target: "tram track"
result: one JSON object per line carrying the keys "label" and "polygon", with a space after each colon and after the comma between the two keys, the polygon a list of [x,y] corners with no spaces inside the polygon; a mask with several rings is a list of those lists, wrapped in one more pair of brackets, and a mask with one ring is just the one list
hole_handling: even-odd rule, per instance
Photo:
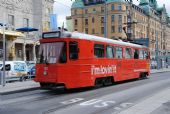
{"label": "tram track", "polygon": [[[36,90],[33,92],[28,93],[26,92],[18,93],[14,96],[7,96],[5,97],[7,98],[2,100],[4,101],[0,102],[0,106],[4,106],[4,108],[9,107],[13,107],[18,108],[17,106],[21,106],[19,108],[23,108],[22,109],[26,108],[27,110],[30,109],[36,114],[40,114],[35,112],[37,111],[35,110],[42,110],[40,111],[44,113],[42,114],[50,114],[56,111],[70,108],[71,107],[80,104],[80,103],[88,101],[88,100],[97,99],[110,94],[114,94],[113,95],[126,90],[131,89],[142,86],[147,85],[148,85],[151,83],[159,83],[159,81],[166,81],[168,76],[168,74],[164,72],[165,76],[160,75],[162,74],[157,74],[152,76],[148,79],[142,80],[130,80],[132,81],[118,83],[112,86],[103,87],[98,89],[88,88],[75,89],[66,91],[58,90],[53,91],[45,90]],[[80,101],[68,104],[62,104],[62,102],[65,102],[75,98],[83,98]],[[116,102],[116,104],[114,104],[106,108],[105,110],[112,110],[112,107],[114,107],[118,106],[121,102]],[[101,112],[101,110],[96,110],[98,111],[95,111],[91,114],[97,114]],[[15,100],[12,102],[6,102],[10,100]],[[28,97],[30,98],[26,99],[24,98]],[[123,99],[127,101],[129,100],[127,99]],[[17,111],[15,114],[19,114]],[[17,100],[20,98],[22,100]],[[26,113],[24,112],[24,114],[28,114]],[[5,104],[1,103],[4,102]],[[33,107],[31,108],[28,107]]]}

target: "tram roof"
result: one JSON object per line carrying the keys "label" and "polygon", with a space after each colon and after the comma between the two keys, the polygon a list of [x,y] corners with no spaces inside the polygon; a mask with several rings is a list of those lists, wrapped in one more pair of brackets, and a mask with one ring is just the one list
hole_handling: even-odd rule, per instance
{"label": "tram roof", "polygon": [[125,42],[121,40],[115,40],[102,37],[91,35],[86,34],[77,32],[66,32],[66,34],[70,34],[71,36],[71,38],[80,39],[82,39],[94,41],[103,42],[115,44],[126,46],[128,46],[140,48],[148,48],[145,46],[136,44],[128,42]]}

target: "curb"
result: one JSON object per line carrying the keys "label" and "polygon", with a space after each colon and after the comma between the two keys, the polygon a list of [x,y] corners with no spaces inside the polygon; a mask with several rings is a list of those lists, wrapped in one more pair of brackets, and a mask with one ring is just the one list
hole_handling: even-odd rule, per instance
{"label": "curb", "polygon": [[170,72],[170,70],[166,71],[163,71],[151,72],[151,74],[161,73]]}
{"label": "curb", "polygon": [[0,95],[7,95],[16,93],[25,92],[29,91],[36,90],[40,89],[40,87],[32,87],[30,88],[18,90],[9,91],[5,92],[0,92]]}

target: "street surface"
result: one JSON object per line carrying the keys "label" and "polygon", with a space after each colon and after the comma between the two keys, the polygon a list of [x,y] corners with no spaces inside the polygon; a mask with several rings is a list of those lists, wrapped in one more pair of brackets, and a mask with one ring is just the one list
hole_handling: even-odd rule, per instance
{"label": "street surface", "polygon": [[[66,91],[64,91],[60,89],[54,91],[46,90],[37,90],[6,95],[1,95],[0,98],[0,114],[69,114],[117,114],[124,110],[128,109],[136,104],[141,102],[146,99],[170,87],[170,72],[164,72],[166,73],[161,73],[153,74],[148,78],[150,79],[128,81],[122,83],[118,83],[114,85],[97,89],[91,88],[81,89],[77,89]],[[165,114],[166,108],[160,107],[160,110],[156,110],[154,114],[160,114],[161,110],[161,114]],[[165,106],[169,106],[168,102]]]}

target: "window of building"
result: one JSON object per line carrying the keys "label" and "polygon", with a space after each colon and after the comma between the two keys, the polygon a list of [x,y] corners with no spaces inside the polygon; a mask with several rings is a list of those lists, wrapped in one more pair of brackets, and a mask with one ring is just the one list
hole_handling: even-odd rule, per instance
{"label": "window of building", "polygon": [[50,29],[50,25],[51,25],[49,21],[48,20],[47,25],[48,29]]}
{"label": "window of building", "polygon": [[127,29],[127,33],[131,33],[132,31],[132,30],[129,26]]}
{"label": "window of building", "polygon": [[76,16],[77,14],[77,10],[75,8],[74,13]]}
{"label": "window of building", "polygon": [[76,42],[70,42],[69,45],[69,56],[70,60],[74,60],[78,59],[78,51],[79,53],[78,43]]}
{"label": "window of building", "polygon": [[116,47],[116,58],[121,58],[119,59],[123,58],[123,49],[120,47]]}
{"label": "window of building", "polygon": [[128,6],[126,6],[126,10],[128,10]]}
{"label": "window of building", "polygon": [[88,9],[85,9],[85,14],[88,14]]}
{"label": "window of building", "polygon": [[93,10],[94,14],[96,11],[96,9],[94,7]]}
{"label": "window of building", "polygon": [[127,22],[131,22],[131,17],[128,16],[127,18]]}
{"label": "window of building", "polygon": [[104,17],[101,17],[101,23],[104,23]]}
{"label": "window of building", "polygon": [[17,55],[19,56],[17,57],[22,57],[22,51],[23,50],[19,49]]}
{"label": "window of building", "polygon": [[23,26],[25,27],[29,27],[29,19],[25,18],[23,20]]}
{"label": "window of building", "polygon": [[101,27],[101,34],[104,34],[104,27]]}
{"label": "window of building", "polygon": [[139,59],[144,59],[144,52],[145,51],[141,50],[139,52]]}
{"label": "window of building", "polygon": [[106,51],[106,57],[109,58],[114,58],[114,47],[112,46],[107,46]]}
{"label": "window of building", "polygon": [[46,15],[49,15],[51,13],[51,9],[50,8],[46,8]]}
{"label": "window of building", "polygon": [[131,49],[130,48],[126,48],[125,53],[125,58],[131,58]]}
{"label": "window of building", "polygon": [[98,58],[104,58],[104,45],[100,44],[95,44],[94,47],[94,56]]}
{"label": "window of building", "polygon": [[119,17],[118,20],[119,24],[122,24],[122,15],[117,16]]}
{"label": "window of building", "polygon": [[14,26],[15,22],[14,24],[14,15],[8,15],[8,24]]}
{"label": "window of building", "polygon": [[124,23],[126,23],[127,22],[126,17],[125,15],[124,17]]}
{"label": "window of building", "polygon": [[122,25],[119,25],[118,30],[119,33],[122,33]]}
{"label": "window of building", "polygon": [[115,8],[114,4],[112,4],[111,9],[112,11],[116,9]]}
{"label": "window of building", "polygon": [[119,12],[120,11],[122,10],[122,6],[120,4],[118,7]]}
{"label": "window of building", "polygon": [[75,19],[75,25],[78,25],[78,21],[79,20]]}
{"label": "window of building", "polygon": [[85,33],[88,34],[88,28],[85,28]]}
{"label": "window of building", "polygon": [[111,18],[111,22],[114,22],[115,20],[115,15],[112,15]]}
{"label": "window of building", "polygon": [[95,29],[93,27],[92,32],[92,34],[95,34]]}
{"label": "window of building", "polygon": [[93,16],[92,18],[92,23],[96,22],[95,21],[95,18]]}
{"label": "window of building", "polygon": [[88,25],[88,19],[85,19],[85,25]]}
{"label": "window of building", "polygon": [[101,12],[104,13],[104,7],[101,7]]}
{"label": "window of building", "polygon": [[115,26],[111,26],[111,32],[114,33],[115,31]]}
{"label": "window of building", "polygon": [[134,59],[139,59],[139,52],[136,48],[134,51]]}

